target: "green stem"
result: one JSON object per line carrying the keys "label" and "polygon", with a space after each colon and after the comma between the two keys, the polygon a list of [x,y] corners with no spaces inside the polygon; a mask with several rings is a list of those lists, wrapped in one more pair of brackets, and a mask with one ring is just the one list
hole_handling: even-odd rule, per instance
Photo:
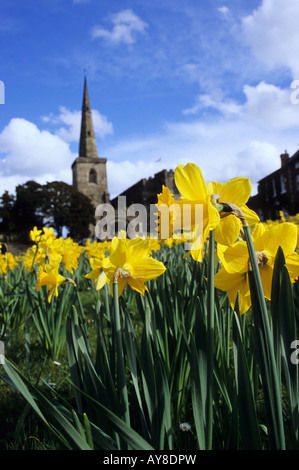
{"label": "green stem", "polygon": [[118,388],[120,395],[120,400],[122,413],[122,417],[129,426],[130,422],[128,399],[128,393],[127,389],[125,368],[123,348],[119,306],[118,289],[118,285],[117,281],[113,281],[113,313],[114,317],[115,337],[116,345],[117,367],[117,376]]}
{"label": "green stem", "polygon": [[285,450],[285,439],[283,423],[281,387],[277,366],[275,360],[274,344],[271,332],[267,308],[258,264],[249,226],[245,223],[243,228],[248,250],[252,270],[248,273],[249,279],[252,303],[252,310],[255,326],[255,333],[257,345],[259,363],[261,372],[268,423],[270,438],[272,442],[271,445],[274,449],[281,450]]}
{"label": "green stem", "polygon": [[215,237],[214,230],[210,231],[209,240],[208,269],[208,300],[207,323],[207,401],[206,405],[207,417],[206,426],[207,424],[206,433],[206,440],[207,450],[212,450],[213,428],[213,384],[214,362],[214,327],[215,305],[215,290],[214,285],[215,263]]}

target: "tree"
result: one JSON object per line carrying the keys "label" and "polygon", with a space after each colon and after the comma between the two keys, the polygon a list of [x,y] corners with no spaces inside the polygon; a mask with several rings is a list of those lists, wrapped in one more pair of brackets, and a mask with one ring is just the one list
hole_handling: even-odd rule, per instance
{"label": "tree", "polygon": [[22,185],[18,185],[16,188],[16,196],[13,211],[13,219],[17,236],[19,240],[26,241],[28,240],[29,232],[34,226],[41,227],[44,222],[44,217],[42,212],[42,208],[44,203],[44,194],[42,185],[32,180],[31,180]]}
{"label": "tree", "polygon": [[13,210],[15,199],[13,195],[10,195],[8,191],[5,191],[0,199],[0,233],[6,235],[8,241],[11,241],[12,235],[15,230],[15,226],[13,218]]}
{"label": "tree", "polygon": [[[90,234],[90,225],[95,225],[95,210],[89,198],[76,190],[71,186],[63,182],[55,181],[42,185],[34,181],[29,181],[22,185],[17,186],[15,199],[10,208],[11,218],[18,240],[28,241],[30,230],[35,226],[40,229],[44,226],[52,226],[56,232],[58,236],[62,236],[64,227],[68,232],[69,236],[75,239],[87,238]],[[1,210],[5,211],[2,204]]]}
{"label": "tree", "polygon": [[55,182],[47,183],[44,187],[44,202],[43,211],[44,215],[56,231],[58,236],[62,236],[62,231],[64,227],[68,229],[70,236],[75,239],[80,239],[88,237],[90,234],[90,225],[95,225],[95,210],[89,198],[83,194],[77,191],[74,187],[62,182],[53,181]]}

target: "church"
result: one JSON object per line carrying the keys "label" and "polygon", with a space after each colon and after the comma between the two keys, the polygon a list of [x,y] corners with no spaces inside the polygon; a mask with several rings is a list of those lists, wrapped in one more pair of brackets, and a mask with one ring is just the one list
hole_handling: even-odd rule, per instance
{"label": "church", "polygon": [[[84,80],[83,100],[81,118],[81,126],[79,148],[79,155],[72,164],[72,184],[75,189],[89,197],[95,208],[102,203],[111,204],[117,212],[117,206],[118,196],[110,200],[110,196],[108,191],[107,170],[106,165],[108,159],[99,157],[98,154],[95,135],[89,96],[87,86],[86,76]],[[162,170],[150,178],[141,180],[120,194],[119,196],[125,196],[127,207],[133,204],[142,204],[148,209],[150,205],[157,203],[157,194],[161,193],[163,185],[168,187],[174,195],[178,194],[174,181],[174,174],[173,170]]]}
{"label": "church", "polygon": [[98,156],[96,141],[88,92],[86,79],[85,77],[84,84],[83,101],[81,119],[81,127],[79,149],[79,155],[75,160],[72,165],[73,185],[75,189],[89,197],[95,207],[101,203],[105,203],[109,201],[109,196],[107,182],[106,159]]}

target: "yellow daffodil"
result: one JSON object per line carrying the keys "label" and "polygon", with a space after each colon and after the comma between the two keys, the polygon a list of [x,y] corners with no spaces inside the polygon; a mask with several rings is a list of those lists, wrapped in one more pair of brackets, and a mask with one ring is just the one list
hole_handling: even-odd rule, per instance
{"label": "yellow daffodil", "polygon": [[38,243],[39,242],[41,238],[42,230],[38,230],[36,226],[31,230],[29,235],[31,240],[36,243]]}
{"label": "yellow daffodil", "polygon": [[67,281],[66,278],[59,274],[60,258],[55,263],[51,264],[46,264],[42,266],[39,266],[38,278],[38,282],[36,286],[36,290],[39,291],[41,286],[47,286],[49,290],[48,301],[50,303],[53,293],[57,298],[58,294],[58,286]]}
{"label": "yellow daffodil", "polygon": [[[191,254],[194,259],[201,261],[203,253],[203,246],[208,237],[210,231],[214,229],[219,224],[220,218],[219,213],[215,206],[211,200],[211,194],[209,193],[207,185],[198,166],[192,163],[189,163],[184,166],[180,164],[176,169],[174,175],[176,186],[181,195],[180,201],[183,206],[182,210],[190,210],[189,214],[190,226],[186,225],[186,217],[184,223],[184,230],[190,229],[194,232],[195,236],[191,249]],[[201,221],[196,220],[196,211],[200,205],[202,206]]]}
{"label": "yellow daffodil", "polygon": [[157,226],[158,236],[159,240],[165,240],[171,237],[175,236],[180,237],[181,229],[181,211],[180,202],[176,200],[173,195],[168,188],[163,185],[161,193],[156,196],[158,201],[156,205],[158,209],[158,228]]}
{"label": "yellow daffodil", "polygon": [[12,253],[8,252],[6,253],[6,257],[8,269],[12,270],[16,268],[18,264],[17,260]]}
{"label": "yellow daffodil", "polygon": [[[147,239],[137,238],[131,239],[123,238],[125,233],[121,233],[118,237],[114,237],[111,242],[109,257],[106,258],[101,267],[107,278],[106,282],[110,282],[111,292],[113,296],[113,283],[118,282],[118,295],[121,295],[126,285],[128,285],[134,290],[144,295],[147,288],[144,283],[163,274],[166,269],[162,262],[150,257],[151,250],[149,241]],[[105,285],[104,279],[100,279],[98,284],[101,286]]]}
{"label": "yellow daffodil", "polygon": [[51,239],[55,239],[56,237],[53,227],[48,227],[50,228],[44,227],[43,228],[43,233],[42,237],[44,240]]}
{"label": "yellow daffodil", "polygon": [[16,258],[12,253],[8,252],[4,253],[6,254],[0,254],[0,274],[6,274],[8,270],[12,270],[16,268],[18,265],[17,259]]}
{"label": "yellow daffodil", "polygon": [[103,288],[105,284],[110,282],[104,270],[105,266],[107,269],[110,265],[109,258],[105,258],[103,257],[102,259],[98,258],[90,258],[90,263],[92,270],[91,272],[85,275],[86,278],[95,280],[94,281],[96,290],[99,290]]}
{"label": "yellow daffodil", "polygon": [[[272,280],[275,256],[280,245],[283,250],[286,263],[292,283],[299,275],[299,255],[295,252],[297,241],[297,228],[294,224],[286,222],[273,226],[267,230],[264,224],[258,224],[254,229],[252,233],[253,244],[255,249],[262,283],[265,297],[270,300],[271,296]],[[240,294],[240,309],[241,313],[245,313],[251,305],[248,277],[248,272],[250,268],[248,251],[245,241],[238,241],[229,247],[218,245],[217,250],[219,259],[223,265],[215,277],[215,287],[227,292],[230,302],[233,307],[239,290]]]}
{"label": "yellow daffodil", "polygon": [[0,274],[5,274],[7,271],[8,270],[8,266],[6,254],[4,255],[0,255]]}
{"label": "yellow daffodil", "polygon": [[110,241],[105,241],[101,242],[93,241],[93,242],[89,239],[85,242],[85,246],[83,250],[87,255],[89,259],[93,258],[93,257],[101,259],[103,259],[109,250],[110,245]]}
{"label": "yellow daffodil", "polygon": [[[249,179],[244,177],[237,177],[228,181],[223,184],[218,182],[212,182],[208,184],[208,191],[212,198],[215,197],[215,202],[219,204],[228,203],[231,205],[236,206],[243,214],[247,222],[250,226],[259,222],[259,218],[256,213],[248,208],[246,204],[251,194],[252,187]],[[230,245],[235,242],[240,234],[241,224],[241,220],[233,214],[222,212],[220,215],[220,222],[215,228],[215,238],[216,242],[226,245]]]}

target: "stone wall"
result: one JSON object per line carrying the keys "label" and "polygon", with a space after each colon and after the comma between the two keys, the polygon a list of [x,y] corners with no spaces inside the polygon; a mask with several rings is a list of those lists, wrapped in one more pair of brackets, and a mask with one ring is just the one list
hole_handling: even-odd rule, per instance
{"label": "stone wall", "polygon": [[74,162],[72,166],[73,176],[73,187],[90,198],[95,207],[99,204],[109,201],[109,196],[107,186],[106,159],[102,158],[94,158],[78,157]]}

